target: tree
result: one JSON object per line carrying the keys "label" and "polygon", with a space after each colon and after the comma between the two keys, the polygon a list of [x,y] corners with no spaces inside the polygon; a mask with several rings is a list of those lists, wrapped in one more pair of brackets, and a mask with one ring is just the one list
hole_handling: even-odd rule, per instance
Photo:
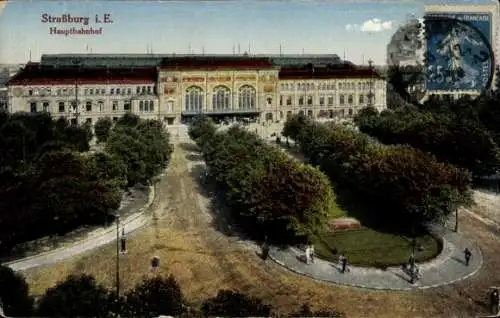
{"label": "tree", "polygon": [[24,278],[19,274],[14,272],[11,268],[0,265],[0,299],[2,307],[6,316],[31,316],[33,312],[33,298],[29,296],[29,288]]}
{"label": "tree", "polygon": [[200,145],[209,140],[217,132],[217,128],[212,120],[207,116],[202,115],[194,118],[192,122],[190,123],[188,133],[191,139],[192,139]]}
{"label": "tree", "polygon": [[218,294],[214,297],[205,301],[202,306],[202,311],[205,316],[224,316],[231,317],[270,316],[272,307],[263,303],[262,299],[247,296],[247,295],[237,292],[229,290],[219,290]]}
{"label": "tree", "polygon": [[109,291],[103,286],[97,283],[93,277],[88,275],[75,276],[71,275],[64,281],[60,282],[54,287],[49,289],[40,300],[37,309],[37,315],[45,317],[112,317],[111,309],[115,306],[109,296]]}
{"label": "tree", "polygon": [[282,133],[283,136],[290,138],[295,141],[301,129],[309,123],[310,123],[310,119],[305,116],[306,115],[301,114],[290,117],[285,123],[284,126]]}
{"label": "tree", "polygon": [[95,124],[94,126],[94,130],[96,138],[98,143],[105,142],[108,138],[110,134],[113,124],[111,118],[107,117],[103,117],[105,118],[99,118]]}
{"label": "tree", "polygon": [[303,128],[298,135],[298,142],[305,155],[311,158],[317,158],[315,164],[330,177],[331,181],[339,188],[348,189],[364,197],[378,207],[376,218],[401,229],[418,227],[426,222],[441,219],[459,205],[466,205],[471,203],[470,179],[468,173],[451,165],[438,162],[435,157],[407,146],[389,146],[382,144],[366,135],[340,125],[311,123]]}
{"label": "tree", "polygon": [[116,123],[116,126],[126,127],[133,128],[137,127],[141,121],[141,119],[138,115],[130,113],[126,113],[126,114],[119,118]]}
{"label": "tree", "polygon": [[156,317],[160,315],[178,316],[185,312],[185,300],[178,283],[171,274],[168,278],[156,277],[142,281],[133,289],[126,293],[123,315],[131,317]]}

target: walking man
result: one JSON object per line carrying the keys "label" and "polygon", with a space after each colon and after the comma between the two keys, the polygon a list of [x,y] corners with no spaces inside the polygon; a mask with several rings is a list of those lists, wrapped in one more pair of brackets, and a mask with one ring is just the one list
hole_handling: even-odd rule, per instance
{"label": "walking man", "polygon": [[267,240],[267,236],[265,236],[264,242],[262,246],[262,258],[264,261],[267,260],[268,256],[269,256],[269,252],[270,248],[268,243]]}
{"label": "walking man", "polygon": [[311,255],[310,251],[310,247],[311,246],[307,245],[305,250],[305,254],[306,264],[310,264]]}
{"label": "walking man", "polygon": [[345,273],[345,272],[347,269],[347,259],[348,258],[344,257],[342,259],[342,268],[341,272],[344,273]]}
{"label": "walking man", "polygon": [[494,288],[490,295],[490,305],[492,313],[492,314],[497,315],[499,310],[499,293],[498,289]]}
{"label": "walking man", "polygon": [[314,263],[314,257],[315,259],[314,252],[314,245],[311,245],[310,248],[310,258],[312,263]]}
{"label": "walking man", "polygon": [[464,253],[465,258],[466,266],[469,266],[470,258],[471,260],[472,255],[471,251],[467,248],[465,248]]}

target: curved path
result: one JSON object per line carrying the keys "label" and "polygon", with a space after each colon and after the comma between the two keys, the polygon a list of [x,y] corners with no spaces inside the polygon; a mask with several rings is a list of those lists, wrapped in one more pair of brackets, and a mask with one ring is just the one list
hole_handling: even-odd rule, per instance
{"label": "curved path", "polygon": [[[59,248],[32,256],[9,262],[1,264],[9,267],[15,271],[20,271],[44,265],[52,264],[72,257],[94,249],[114,241],[116,240],[116,225],[112,225],[98,232],[94,235],[83,240],[71,246]],[[126,218],[120,222],[120,229],[123,227],[126,233],[130,233],[145,225],[150,219],[149,215],[144,212],[151,206],[155,197],[155,187],[151,186],[149,191],[147,203],[135,213]]]}
{"label": "curved path", "polygon": [[[283,249],[272,247],[270,251],[270,258],[279,264],[296,273],[310,277],[314,279],[349,286],[381,290],[402,290],[425,289],[446,285],[468,278],[477,273],[483,263],[482,255],[479,249],[459,233],[455,233],[446,228],[433,226],[432,230],[443,238],[443,250],[435,259],[429,262],[419,264],[421,279],[414,284],[409,283],[410,277],[399,267],[390,267],[386,270],[354,266],[348,266],[349,272],[341,273],[339,264],[330,262],[317,258],[314,263],[308,265],[301,261],[304,251],[294,247]],[[472,251],[472,256],[469,266],[465,265],[463,252],[466,247]]]}

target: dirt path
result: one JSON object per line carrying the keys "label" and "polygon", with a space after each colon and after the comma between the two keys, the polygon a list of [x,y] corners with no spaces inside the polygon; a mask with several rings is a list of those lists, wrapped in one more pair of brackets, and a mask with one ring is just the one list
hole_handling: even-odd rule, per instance
{"label": "dirt path", "polygon": [[[214,220],[209,212],[210,200],[200,196],[198,186],[194,175],[199,172],[196,156],[184,147],[176,146],[170,167],[158,187],[158,199],[155,203],[154,219],[148,228],[136,232],[129,240],[129,253],[121,259],[121,273],[122,289],[130,288],[144,277],[153,275],[150,270],[150,258],[157,254],[161,263],[158,274],[163,275],[171,273],[177,278],[188,300],[197,304],[208,297],[214,296],[220,288],[230,288],[242,291],[265,299],[282,312],[298,309],[303,302],[308,302],[315,308],[329,308],[343,311],[350,317],[449,317],[460,314],[472,316],[482,307],[479,299],[485,284],[500,277],[493,269],[500,264],[498,259],[490,265],[489,260],[500,255],[497,238],[487,232],[483,225],[472,219],[463,219],[462,226],[464,231],[475,234],[481,245],[488,245],[485,250],[485,260],[490,270],[470,281],[451,287],[414,293],[378,292],[336,286],[311,280],[294,274],[273,263],[260,260],[252,246],[245,243],[236,243],[236,238],[229,237],[215,229]],[[39,295],[70,273],[89,273],[108,286],[113,288],[115,273],[115,245],[111,245],[70,261],[65,261],[49,267],[31,270],[25,273],[34,295]],[[475,293],[470,303],[466,297]]]}

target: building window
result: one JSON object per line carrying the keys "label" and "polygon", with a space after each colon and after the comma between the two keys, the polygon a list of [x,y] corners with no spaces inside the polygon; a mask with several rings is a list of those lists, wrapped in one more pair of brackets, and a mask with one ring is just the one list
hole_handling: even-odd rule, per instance
{"label": "building window", "polygon": [[146,92],[146,86],[143,86],[142,89],[142,94],[145,94]]}
{"label": "building window", "polygon": [[110,91],[110,95],[114,95],[114,88],[111,88]]}
{"label": "building window", "polygon": [[140,101],[139,104],[139,108],[140,112],[143,112],[144,110],[144,101]]}
{"label": "building window", "polygon": [[239,98],[239,108],[242,109],[252,109],[256,108],[256,91],[253,87],[248,85],[243,85],[245,86],[240,87],[238,96]]}
{"label": "building window", "polygon": [[343,89],[343,83],[339,83],[339,89]]}
{"label": "building window", "polygon": [[132,94],[132,89],[130,88],[127,89],[127,94],[130,95]]}
{"label": "building window", "polygon": [[103,112],[104,110],[104,101],[98,101],[99,112]]}
{"label": "building window", "polygon": [[299,106],[305,105],[304,104],[304,96],[300,96],[299,99]]}
{"label": "building window", "polygon": [[86,118],[86,123],[88,124],[92,124],[92,118]]}
{"label": "building window", "polygon": [[149,101],[149,110],[150,112],[154,112],[154,101]]}
{"label": "building window", "polygon": [[88,89],[84,89],[84,95],[88,95],[89,91],[88,93]]}
{"label": "building window", "polygon": [[91,112],[92,110],[92,103],[91,101],[87,101],[86,104],[86,110],[87,112]]}
{"label": "building window", "polygon": [[191,86],[186,90],[185,101],[185,110],[188,112],[197,112],[197,113],[201,112],[201,111],[203,107],[203,90],[199,87],[195,86]]}
{"label": "building window", "polygon": [[344,95],[340,95],[340,102],[339,100],[340,104],[340,105],[344,105],[345,103],[345,99]]}
{"label": "building window", "polygon": [[215,88],[212,96],[212,106],[214,110],[225,110],[230,109],[230,89],[224,86],[220,86]]}
{"label": "building window", "polygon": [[124,101],[124,111],[131,111],[131,102],[129,101]]}
{"label": "building window", "polygon": [[286,104],[287,106],[291,106],[292,104],[292,97],[291,96],[287,96]]}
{"label": "building window", "polygon": [[349,109],[348,111],[348,115],[351,116],[353,115],[353,109]]}
{"label": "building window", "polygon": [[267,97],[266,99],[266,103],[267,107],[271,107],[272,105],[272,99],[271,97]]}
{"label": "building window", "polygon": [[313,97],[312,96],[308,96],[307,99],[307,105],[311,106],[313,103]]}
{"label": "building window", "polygon": [[37,106],[36,102],[31,102],[30,105],[30,112],[35,113],[37,112]]}
{"label": "building window", "polygon": [[65,103],[63,102],[59,102],[58,106],[59,110],[60,114],[61,113],[65,112]]}
{"label": "building window", "polygon": [[284,96],[280,95],[279,104],[281,107],[283,104],[283,97]]}
{"label": "building window", "polygon": [[140,88],[141,90],[140,86],[137,86],[136,89],[136,94],[139,94],[140,92]]}
{"label": "building window", "polygon": [[313,117],[313,111],[312,110],[308,110],[307,115],[310,119],[311,118]]}
{"label": "building window", "polygon": [[33,96],[33,91],[31,88],[29,91],[28,89],[28,94],[29,96]]}
{"label": "building window", "polygon": [[359,96],[359,104],[361,104],[361,105],[365,103],[364,96],[365,95],[361,94]]}
{"label": "building window", "polygon": [[320,96],[319,99],[319,104],[320,106],[324,106],[325,102],[325,98],[324,96]]}
{"label": "building window", "polygon": [[94,91],[93,89],[89,89],[89,94],[92,95],[93,95]]}
{"label": "building window", "polygon": [[334,104],[334,97],[332,96],[328,96],[328,105],[330,106]]}
{"label": "building window", "polygon": [[353,104],[353,95],[348,95],[348,104]]}
{"label": "building window", "polygon": [[105,91],[107,91],[105,89],[101,89],[101,94],[104,95],[105,95]]}
{"label": "building window", "polygon": [[43,105],[43,112],[50,112],[49,106],[49,102],[44,102]]}
{"label": "building window", "polygon": [[150,94],[151,94],[151,86],[148,86],[147,89],[147,93]]}
{"label": "building window", "polygon": [[113,101],[112,104],[112,111],[117,111],[118,107],[118,101]]}
{"label": "building window", "polygon": [[120,88],[117,88],[116,90],[116,94],[119,95],[120,93]]}

